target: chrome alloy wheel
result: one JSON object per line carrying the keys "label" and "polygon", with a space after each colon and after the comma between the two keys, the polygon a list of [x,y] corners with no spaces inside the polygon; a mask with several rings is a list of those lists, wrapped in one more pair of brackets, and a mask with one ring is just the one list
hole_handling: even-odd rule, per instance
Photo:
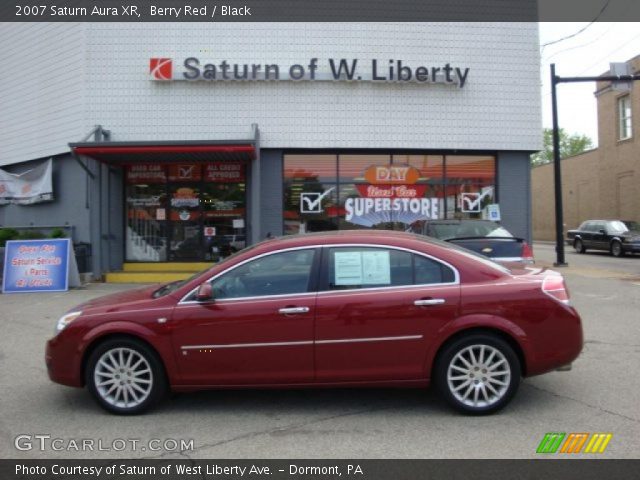
{"label": "chrome alloy wheel", "polygon": [[153,386],[153,374],[148,360],[138,352],[129,348],[114,348],[105,352],[97,361],[94,371],[94,381],[97,392],[104,401],[113,406],[121,408],[132,408],[138,406],[148,398]]}
{"label": "chrome alloy wheel", "polygon": [[451,361],[447,369],[447,380],[449,389],[452,395],[463,404],[469,407],[487,407],[495,404],[505,396],[511,382],[511,367],[504,354],[493,346],[485,345],[471,345],[458,352]]}

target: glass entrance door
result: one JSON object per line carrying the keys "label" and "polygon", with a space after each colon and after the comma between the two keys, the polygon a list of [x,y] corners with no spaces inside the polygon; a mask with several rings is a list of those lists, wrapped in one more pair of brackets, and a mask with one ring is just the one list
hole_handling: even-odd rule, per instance
{"label": "glass entrance door", "polygon": [[198,184],[171,184],[169,188],[170,204],[170,238],[169,261],[199,261],[203,259],[204,255],[202,241],[201,212],[200,203],[200,188]]}
{"label": "glass entrance door", "polygon": [[174,261],[194,262],[199,261],[219,261],[246,246],[245,223],[246,202],[245,165],[239,162],[212,162],[204,163],[158,165],[154,164],[139,164],[126,167],[127,199],[126,209],[127,227],[126,260],[151,262]]}

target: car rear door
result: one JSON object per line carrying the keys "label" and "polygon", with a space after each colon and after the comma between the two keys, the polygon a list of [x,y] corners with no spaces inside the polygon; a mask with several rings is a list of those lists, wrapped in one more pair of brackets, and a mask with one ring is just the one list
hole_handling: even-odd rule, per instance
{"label": "car rear door", "polygon": [[427,349],[439,328],[454,318],[458,309],[460,294],[457,271],[434,260],[406,250],[371,246],[324,247],[320,288],[316,306],[315,345],[316,382],[344,382],[425,379],[425,359]]}
{"label": "car rear door", "polygon": [[186,385],[247,385],[309,383],[313,381],[313,329],[315,310],[319,249],[305,248],[272,253],[256,258],[234,267],[211,280],[215,300],[208,302],[197,302],[194,291],[176,306],[171,321],[172,342],[182,381]]}

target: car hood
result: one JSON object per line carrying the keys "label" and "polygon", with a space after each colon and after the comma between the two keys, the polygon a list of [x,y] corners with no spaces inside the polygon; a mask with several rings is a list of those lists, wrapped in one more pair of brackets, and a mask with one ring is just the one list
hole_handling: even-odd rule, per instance
{"label": "car hood", "polygon": [[151,300],[153,292],[160,288],[161,284],[155,284],[155,285],[143,287],[116,293],[110,294],[92,299],[77,306],[72,310],[84,310],[98,308],[109,306],[120,307],[127,304],[145,300]]}
{"label": "car hood", "polygon": [[635,230],[631,230],[619,235],[625,238],[640,239],[640,231]]}

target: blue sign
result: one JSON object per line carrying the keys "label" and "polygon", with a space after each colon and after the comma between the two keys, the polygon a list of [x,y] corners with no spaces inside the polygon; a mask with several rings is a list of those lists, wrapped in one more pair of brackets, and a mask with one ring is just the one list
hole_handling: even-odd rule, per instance
{"label": "blue sign", "polygon": [[48,239],[41,240],[7,241],[6,246],[2,289],[3,293],[30,292],[45,292],[64,291],[68,290],[69,266],[69,260],[71,245],[70,239]]}

